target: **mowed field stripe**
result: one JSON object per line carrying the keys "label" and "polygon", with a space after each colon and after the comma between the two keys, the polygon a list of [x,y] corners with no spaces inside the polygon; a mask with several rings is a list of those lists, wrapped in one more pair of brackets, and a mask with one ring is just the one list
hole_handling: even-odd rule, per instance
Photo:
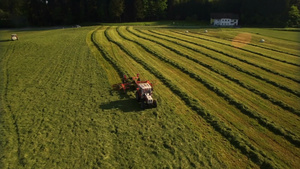
{"label": "mowed field stripe", "polygon": [[[220,102],[217,95],[212,94],[209,90],[206,91],[198,85],[197,84],[198,90],[197,92],[195,89],[194,93],[190,93],[184,90],[191,90],[195,84],[199,82],[195,81],[192,81],[189,76],[180,72],[173,70],[173,72],[168,72],[170,73],[164,72],[166,66],[168,65],[166,64],[160,63],[160,61],[159,60],[156,64],[151,62],[153,62],[154,61],[150,61],[150,57],[148,57],[144,56],[147,58],[144,60],[147,64],[151,64],[156,67],[156,65],[161,65],[160,68],[158,66],[156,69],[161,71],[166,76],[168,76],[168,74],[171,74],[171,78],[175,77],[176,85],[181,88],[181,90],[199,99],[203,100],[201,104],[206,107],[213,102]],[[150,43],[144,40],[142,40],[133,36],[129,36],[130,34],[125,31],[124,27],[120,27],[119,30],[122,34],[126,34],[127,37],[130,37],[130,39],[134,39],[139,42],[142,43],[148,47],[165,56],[169,55],[176,60],[181,58],[174,55],[173,52],[168,51],[164,52],[158,45]],[[240,128],[240,122],[234,121],[231,117],[226,115],[231,114],[232,116],[232,110],[225,112],[226,116],[228,116],[224,118],[220,117],[218,117],[224,121],[226,121],[229,119],[233,120],[229,123],[239,128],[242,133],[248,133],[245,130]],[[216,104],[213,109],[208,110],[212,112],[214,111],[218,111],[217,117],[223,113],[219,108],[222,107],[226,109],[224,104],[229,104],[227,103],[223,103],[223,107],[222,105],[218,105]],[[245,121],[242,119],[238,118],[242,117],[246,119],[248,118],[242,115],[244,114],[238,113],[236,114],[239,115],[235,118],[240,120],[241,121]],[[253,136],[247,135],[249,136],[249,140],[253,140],[254,144],[258,144],[257,139],[253,139]],[[274,135],[269,138],[280,138],[280,136],[277,136],[273,134],[270,135]],[[262,146],[265,143],[259,143],[259,145],[265,148],[269,146]],[[211,101],[209,97],[211,97],[215,98],[215,101]],[[252,128],[251,126],[255,126],[252,121],[249,127]],[[260,139],[264,137],[260,134],[256,134],[256,136],[260,135]],[[264,138],[264,140],[269,143],[273,141],[266,141],[269,139]],[[285,147],[282,152],[284,152],[286,147],[292,147],[290,146],[282,146]],[[284,158],[286,152],[285,153],[280,156]],[[180,78],[181,78],[185,77],[183,82]],[[289,150],[293,153],[293,148]],[[207,96],[205,96],[206,93],[210,96],[206,97]],[[277,147],[272,144],[273,148]],[[262,131],[261,129],[257,129],[258,131]],[[178,62],[182,62],[179,59]],[[244,124],[242,124],[246,126],[248,125]],[[282,142],[280,141],[275,141],[278,142]],[[183,88],[180,86],[184,86]],[[162,66],[164,65],[165,67]]]}
{"label": "mowed field stripe", "polygon": [[[171,60],[170,60],[137,41],[130,39],[126,39],[132,41],[138,44],[144,48],[145,50],[161,59],[163,61],[175,67],[188,75],[204,85],[206,88],[214,92],[220,97],[224,98],[230,105],[233,105],[243,113],[254,119],[258,120],[259,123],[275,133],[283,136],[292,143],[296,145],[296,146],[300,146],[300,141],[297,135],[292,132],[284,127],[283,128],[274,123],[273,121],[269,119],[272,115],[267,118],[265,117],[261,114],[252,109],[252,110],[247,106],[243,103],[234,98],[227,93],[223,90],[222,90],[218,87],[215,86],[210,82],[186,68],[182,65]],[[286,125],[286,123],[281,123],[281,120],[277,121],[282,124]],[[123,35],[123,36],[120,34],[123,38],[127,38]],[[292,125],[288,125],[293,128]],[[259,112],[263,112],[265,111],[261,111]],[[284,117],[287,115],[283,116]],[[292,118],[287,118],[290,119]]]}
{"label": "mowed field stripe", "polygon": [[[184,93],[186,92],[181,92],[181,90],[176,89],[176,94],[181,94],[179,95],[183,94],[182,98],[183,96],[183,101],[185,97],[186,99],[187,96],[190,97]],[[191,102],[190,101],[186,103],[188,104],[189,106]],[[152,71],[154,69],[149,69],[149,71]],[[126,48],[122,48],[125,50],[126,52]],[[144,67],[146,64],[147,66],[146,62],[145,65],[143,63]],[[122,46],[121,44],[120,47]],[[137,59],[139,60],[138,57]],[[135,57],[134,55],[133,57]],[[142,63],[144,62],[140,62]],[[117,43],[117,42],[116,41],[116,43]],[[130,53],[130,52],[129,51],[129,53]],[[174,92],[175,92],[175,91],[174,90]],[[192,105],[192,107],[193,107],[193,106]]]}
{"label": "mowed field stripe", "polygon": [[[147,38],[148,37],[142,36],[128,29],[126,30],[138,37],[141,38],[145,39],[158,44],[176,53],[180,56],[184,57],[200,65],[209,70],[214,72],[231,81],[248,90],[256,94],[262,98],[267,100],[271,102],[275,105],[277,105],[284,109],[289,111],[297,115],[298,116],[300,115],[300,111],[291,106],[287,104],[282,101],[276,99],[267,94],[260,91],[240,81],[240,80],[230,76],[227,74],[210,65],[206,64],[201,61],[183,53],[176,49],[155,40]],[[293,100],[295,100],[294,97]]]}
{"label": "mowed field stripe", "polygon": [[[273,60],[284,63],[291,65],[298,66],[299,68],[300,64],[297,63],[300,61],[299,58],[294,58],[293,62],[288,58],[286,58],[286,60],[279,59],[278,54],[276,55],[277,57],[267,55],[259,52],[255,52],[255,51],[244,48],[238,47],[236,47],[230,44],[220,42],[220,41],[209,39],[198,36],[188,34],[177,31],[171,31],[177,34],[179,34],[185,36],[190,37],[207,41],[219,44],[226,46],[228,46],[234,48],[236,50],[240,50],[248,52],[254,54]],[[291,59],[294,57],[290,56],[292,57]]]}
{"label": "mowed field stripe", "polygon": [[[262,107],[264,106],[260,107],[263,108],[257,112],[262,112],[260,113],[265,114],[270,117],[275,119],[279,120],[278,119],[276,116],[275,114],[279,114],[279,115],[281,114],[281,117],[283,114],[283,118],[288,119],[287,120],[287,123],[289,123],[289,118],[284,117],[289,114],[284,113],[278,113],[277,109],[274,106],[274,111],[272,107],[269,111],[274,113],[270,113],[270,114],[265,112],[265,108]],[[231,94],[235,95],[239,95],[237,94],[241,92],[235,89],[239,89],[238,88],[234,88],[233,93],[231,91]],[[255,104],[250,106],[251,107],[258,107],[254,105],[258,104],[256,105],[261,105],[261,102]],[[298,98],[295,99],[294,102],[297,106],[297,102]],[[209,74],[209,76],[205,76],[209,79],[212,74]],[[198,69],[197,68],[196,66],[195,68],[191,68],[194,70]],[[244,98],[247,98],[251,95],[247,94],[246,95],[248,96]],[[190,67],[194,64],[187,64],[191,66],[188,67]],[[280,123],[281,123],[281,120],[277,121]],[[179,60],[177,58],[177,56],[175,60]],[[273,117],[272,117],[273,115],[271,114],[274,114],[275,116]],[[296,118],[294,117],[290,118],[292,119]],[[201,74],[202,71],[198,72]],[[168,54],[166,55],[164,56],[166,56],[170,55]],[[218,81],[218,79],[214,80],[217,81]],[[214,84],[214,81],[210,81],[213,82]],[[255,96],[254,99],[256,99]],[[282,119],[282,118],[278,118],[280,119]],[[294,130],[296,131],[297,131],[299,130]],[[171,53],[170,56],[172,55]],[[293,132],[293,129],[291,129],[292,130]],[[224,81],[226,81],[225,79]],[[241,96],[243,96],[242,94]],[[267,109],[269,109],[268,107]],[[245,102],[245,99],[244,100]]]}
{"label": "mowed field stripe", "polygon": [[[194,41],[181,38],[177,36],[170,36],[173,34],[167,34],[152,30],[149,30],[150,32],[155,33],[159,35],[182,41],[182,42],[186,42],[200,47],[208,49],[221,54],[227,57],[229,57],[255,67],[273,74],[276,75],[292,80],[298,83],[300,83],[300,81],[298,78],[297,74],[289,72],[286,71],[288,70],[282,70],[286,73],[282,73],[272,69],[268,68],[265,67],[265,65],[263,66],[260,65],[239,57],[235,55],[230,54],[227,52],[222,51],[215,48],[203,44],[205,43],[197,43]],[[295,72],[297,72],[298,68],[296,68],[292,70]],[[263,62],[259,62],[264,64],[266,64]],[[290,75],[286,75],[287,72]],[[292,64],[291,66],[293,66]]]}
{"label": "mowed field stripe", "polygon": [[[180,102],[176,100],[177,95],[173,96],[169,92],[168,86],[164,87],[165,86],[163,82],[159,81],[162,84],[158,86],[155,86],[155,92],[158,93],[154,95],[156,99],[162,99],[158,102],[159,106],[158,109],[171,109],[175,108],[171,114],[175,113],[183,113],[184,117],[191,116],[190,118],[187,118],[191,121],[195,121],[201,132],[206,138],[206,139],[210,139],[211,141],[215,142],[213,147],[218,147],[223,150],[222,145],[220,145],[216,140],[216,142],[212,139],[210,135],[216,135],[212,133],[211,133],[210,129],[202,130],[204,129],[208,127],[212,129],[211,126],[204,121],[200,122],[194,120],[199,118],[197,117],[193,117],[189,111],[184,108],[186,106],[181,106],[182,104],[185,105],[185,103],[181,103],[182,100],[180,98]],[[126,70],[131,69],[132,69],[129,73],[134,74],[132,73],[140,72],[141,74],[151,78],[151,76],[153,76],[151,72],[149,72],[147,68],[145,70],[145,66],[140,64],[134,59],[130,56],[128,54],[124,55],[123,52],[117,52],[117,49],[114,49],[117,55],[115,57],[111,55],[114,55],[112,51],[108,51],[108,50],[112,48],[108,46],[111,46],[105,42],[103,42],[107,40],[103,39],[99,40],[95,39],[97,45],[101,46],[106,43],[106,46],[103,46],[102,49],[107,51],[108,54],[110,55],[109,58],[114,58],[118,60],[122,63],[126,62],[127,61],[132,63],[130,64],[122,64],[122,65]],[[211,154],[205,150],[208,149],[204,147],[204,149],[199,149],[204,152],[201,152],[201,156],[202,156],[207,159],[211,159],[212,158],[208,156]],[[106,35],[111,34],[114,29],[110,29],[108,28],[105,32]],[[225,152],[228,156],[229,157],[224,156],[224,158],[227,158],[232,159],[235,161],[231,154],[227,154],[227,152]],[[136,48],[129,44],[128,45],[133,50]],[[180,161],[186,157],[184,156],[180,156],[181,160]],[[171,104],[169,100],[172,99],[172,103]],[[194,150],[194,153],[198,151],[200,150]],[[177,104],[174,108],[173,104]],[[223,158],[223,154],[219,157]],[[204,166],[207,166],[206,161]],[[134,51],[138,53],[141,51]],[[175,146],[170,145],[171,148]],[[113,47],[114,45],[119,46],[113,43]],[[222,141],[223,143],[221,144],[227,144]],[[243,161],[239,162],[237,162],[238,164],[237,165]],[[97,32],[96,34],[100,33],[101,32]],[[231,151],[235,151],[233,150],[228,150]],[[112,62],[110,63],[114,63],[116,62]],[[205,125],[209,126],[205,127]],[[198,141],[201,141],[201,137],[200,140]],[[197,116],[199,116],[198,113]],[[244,157],[241,158],[244,159]],[[102,30],[101,33],[102,35]],[[187,148],[186,146],[185,149]]]}
{"label": "mowed field stripe", "polygon": [[[299,85],[295,85],[294,83],[296,82],[292,81],[288,81],[291,79],[287,79],[284,77],[279,77],[273,73],[270,76],[270,72],[265,72],[262,77],[262,75],[259,75],[263,73],[261,69],[255,72],[259,72],[259,74],[252,72],[258,67],[254,67],[254,70],[252,66],[252,65],[236,60],[238,62],[235,64],[230,62],[233,62],[231,61],[226,59],[226,61],[223,57],[219,57],[217,56],[207,52],[203,52],[203,50],[180,43],[174,40],[169,40],[173,38],[172,37],[164,38],[163,35],[157,35],[159,34],[154,32],[148,31],[152,34],[149,34],[148,35],[168,41],[181,46],[199,53],[207,57],[217,61],[221,63],[223,63],[239,71],[251,76],[260,80],[262,80],[272,85],[288,92],[295,95],[296,96],[300,97]],[[250,67],[247,69],[251,69],[251,71],[250,71],[244,68]],[[270,77],[274,78],[271,80],[268,78]],[[203,48],[206,50],[209,51],[211,50]],[[146,34],[147,34],[143,30],[142,32]],[[282,84],[280,83],[285,83],[287,84]],[[243,65],[244,64],[245,64],[247,65]]]}
{"label": "mowed field stripe", "polygon": [[[275,73],[279,73],[279,75],[283,75],[287,77],[291,77],[299,82],[300,81],[299,66],[287,64],[278,61],[267,59],[269,58],[262,57],[253,53],[241,50],[235,50],[235,47],[224,45],[217,43],[188,36],[186,36],[183,34],[171,31],[167,33],[178,38],[184,39],[194,43],[195,44],[201,44],[207,47],[217,50],[221,51],[226,54],[229,55],[236,57],[247,62],[247,63],[251,63],[272,71]],[[300,58],[297,58],[293,57],[295,58],[294,63],[298,63],[300,62]]]}
{"label": "mowed field stripe", "polygon": [[[275,47],[271,48],[266,46],[258,45],[250,42],[250,43],[242,41],[243,40],[236,40],[233,38],[228,38],[230,39],[224,38],[222,38],[222,40],[226,41],[227,43],[238,42],[236,43],[251,45],[251,46],[263,49],[270,51],[274,51],[275,52],[289,55],[297,57],[300,57],[300,55],[298,54],[293,53],[281,50],[277,50]],[[220,41],[220,38],[217,39],[216,37],[208,35],[205,33],[201,33],[190,31],[189,32],[189,33],[197,35],[201,35],[202,38],[205,38],[202,36],[204,36],[210,40],[210,38],[213,38],[213,40],[218,42],[219,39]]]}
{"label": "mowed field stripe", "polygon": [[[166,48],[171,48],[176,53],[175,49],[182,51],[183,56],[188,57],[198,62],[202,62],[207,65],[214,65],[215,69],[222,73],[226,73],[231,76],[248,86],[252,86],[252,88],[261,90],[262,93],[268,94],[280,101],[283,101],[299,110],[300,106],[297,100],[298,100],[300,96],[300,92],[296,90],[295,91],[274,81],[272,81],[253,72],[247,71],[246,69],[239,67],[243,64],[239,64],[240,66],[238,66],[222,59],[217,57],[217,53],[203,49],[198,49],[197,47],[189,46],[186,44],[171,40],[149,32],[144,30],[136,29],[131,28],[133,27],[128,27],[127,30],[133,31],[142,35],[147,35],[147,38],[151,38],[151,40],[155,39],[156,43],[158,40],[160,44],[165,44]],[[299,84],[268,73],[265,75],[270,75],[277,79],[279,78],[281,81],[279,82],[285,82],[290,81],[285,84],[297,90],[300,86]]]}

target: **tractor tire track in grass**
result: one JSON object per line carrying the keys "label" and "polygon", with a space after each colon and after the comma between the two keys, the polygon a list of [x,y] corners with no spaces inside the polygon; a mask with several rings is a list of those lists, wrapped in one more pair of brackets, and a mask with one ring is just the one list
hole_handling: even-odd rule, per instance
{"label": "tractor tire track in grass", "polygon": [[143,36],[139,35],[128,29],[127,30],[127,31],[140,38],[153,42],[162,46],[176,53],[181,56],[186,58],[202,66],[207,69],[216,73],[231,81],[248,90],[258,95],[262,98],[267,100],[271,102],[275,105],[279,106],[284,109],[291,112],[292,113],[297,114],[295,115],[300,116],[300,112],[293,107],[281,101],[274,98],[273,98],[267,94],[259,91],[259,90],[256,89],[247,85],[239,80],[230,76],[229,75],[218,70],[212,66],[204,63],[199,60],[185,54],[184,54],[178,50],[175,49],[164,44],[159,42],[152,39],[147,38]]}
{"label": "tractor tire track in grass", "polygon": [[[92,73],[99,71],[96,64],[92,69],[86,68],[88,63],[96,63],[91,60],[92,56],[88,54],[88,49],[85,45],[85,33],[88,29],[84,28],[81,30],[59,30],[46,33],[46,41],[35,34],[42,35],[44,31],[31,33],[23,32],[25,34],[29,34],[29,38],[17,42],[13,42],[17,50],[13,51],[7,64],[1,60],[1,69],[6,65],[7,85],[1,93],[1,96],[5,94],[6,101],[0,101],[12,111],[1,112],[1,147],[0,168],[45,168],[46,165],[51,168],[59,168],[63,166],[72,166],[79,168],[78,164],[87,165],[82,158],[86,157],[86,147],[81,146],[87,143],[88,139],[80,138],[78,133],[86,134],[78,131],[84,129],[88,126],[82,124],[79,128],[78,122],[86,122],[81,115],[88,118],[86,113],[96,111],[96,109],[87,111],[86,108],[92,104],[97,104],[90,101],[82,101],[90,98],[89,91],[87,97],[80,89],[89,89],[89,86],[82,82],[82,76],[87,81],[97,79],[97,77],[89,78]],[[91,149],[87,152],[97,153],[95,149]],[[62,42],[61,36],[66,36]],[[16,133],[13,125],[17,126]],[[14,49],[11,47],[6,47],[10,50]],[[8,57],[9,53],[4,55]]]}
{"label": "tractor tire track in grass", "polygon": [[197,36],[198,37],[190,35],[189,35],[176,31],[171,31],[173,32],[177,34],[178,34],[194,38],[203,40],[208,41],[219,44],[231,47],[234,47],[236,49],[248,52],[254,54],[267,58],[273,60],[284,63],[295,66],[300,66],[300,64],[295,63],[284,60],[283,60],[269,56],[261,53],[252,51],[247,49],[241,48],[236,48],[232,45],[228,44],[213,40],[204,38]]}
{"label": "tractor tire track in grass", "polygon": [[252,161],[261,166],[264,167],[278,168],[278,164],[271,159],[267,157],[263,152],[255,147],[243,138],[237,133],[235,132],[224,123],[223,123],[216,117],[206,110],[204,110],[196,100],[197,99],[193,98],[180,90],[178,87],[173,84],[167,79],[158,71],[149,66],[149,65],[137,57],[133,55],[130,51],[125,48],[119,43],[110,38],[106,30],[105,35],[109,41],[117,45],[126,53],[131,57],[138,63],[144,66],[144,68],[150,72],[163,82],[166,86],[182,99],[191,109],[195,111],[200,115],[210,124],[214,127],[216,131],[217,131],[231,142],[235,147],[239,149],[252,160]]}
{"label": "tractor tire track in grass", "polygon": [[223,98],[231,105],[233,105],[238,109],[244,114],[248,116],[257,120],[260,124],[276,134],[283,136],[290,142],[298,147],[300,147],[300,139],[292,132],[282,127],[277,126],[276,124],[258,113],[253,111],[247,107],[247,106],[240,102],[235,99],[217,87],[211,84],[204,79],[202,78],[198,75],[185,68],[185,67],[175,62],[168,59],[154,51],[137,41],[130,39],[125,36],[119,31],[118,31],[121,37],[125,39],[133,42],[139,45],[147,51],[160,59],[165,62],[171,65],[180,70],[188,75],[192,78],[198,81],[203,84],[206,88],[214,92],[219,96]]}
{"label": "tractor tire track in grass", "polygon": [[[202,55],[217,61],[221,63],[225,64],[239,71],[256,78],[281,89],[286,91],[296,96],[300,97],[300,92],[289,88],[274,81],[270,80],[267,78],[261,76],[253,72],[251,72],[242,68],[237,65],[231,63],[222,59],[213,56],[213,55],[206,53],[205,53],[198,49],[179,43],[175,41],[160,37],[152,34],[148,34],[143,31],[142,33],[161,39],[165,40],[172,43],[179,45],[183,47],[199,53],[202,54]],[[151,31],[148,31],[158,35],[159,33]],[[163,36],[164,36],[164,34],[160,35]],[[140,31],[139,29],[138,31]]]}
{"label": "tractor tire track in grass", "polygon": [[[66,72],[70,65],[70,62],[72,65],[75,61],[73,57],[69,58],[64,57],[70,53],[66,52],[70,50],[66,50],[61,52],[60,51],[58,55],[51,55],[47,57],[40,57],[43,58],[39,63],[33,67],[37,70],[34,73],[26,78],[27,84],[23,87],[21,97],[26,98],[28,97],[28,92],[30,92],[33,88],[34,85],[36,89],[36,90],[40,90],[40,97],[44,99],[47,94],[47,91],[44,91],[46,85],[47,86],[51,86],[52,90],[54,90],[57,88],[62,87],[62,85],[66,86],[70,83],[66,83],[68,79],[69,81],[73,78],[70,77],[64,78],[64,76]],[[14,111],[18,111],[27,110],[32,104],[31,102],[27,102],[24,100],[24,103],[16,110]],[[63,46],[59,46],[64,49],[66,49],[70,47],[66,45],[65,45]]]}
{"label": "tractor tire track in grass", "polygon": [[[5,57],[1,60],[2,64],[0,64],[2,71],[0,71],[2,73],[3,70],[3,88],[4,90],[0,100],[1,102],[0,104],[4,103],[3,104],[0,108],[3,108],[3,113],[2,111],[0,115],[1,119],[0,120],[1,122],[4,116],[9,116],[6,118],[10,120],[10,121],[5,123],[10,125],[9,126],[5,126],[5,129],[4,128],[3,127],[3,132],[6,130],[8,132],[2,134],[12,137],[10,136],[16,137],[12,140],[17,140],[16,143],[13,141],[6,141],[10,143],[10,144],[5,145],[10,148],[10,150],[12,153],[11,155],[13,156],[13,152],[14,153],[17,153],[16,158],[17,156],[17,161],[10,161],[13,163],[17,163],[18,165],[22,164],[21,157],[21,152],[20,145],[21,147],[20,135],[20,131],[16,115],[12,110],[10,104],[8,100],[8,93],[9,79],[10,77],[8,67],[11,56],[12,58],[11,53],[15,50],[15,46],[14,46],[10,44],[10,49],[7,49],[5,56],[4,54]],[[4,164],[1,158],[0,164],[2,164],[2,162],[4,167]],[[16,160],[12,157],[9,157],[12,158],[8,160]]]}
{"label": "tractor tire track in grass", "polygon": [[172,36],[160,33],[156,32],[158,31],[149,30],[149,32],[153,32],[152,33],[167,37],[178,40],[192,44],[197,46],[202,47],[209,50],[219,53],[228,57],[232,58],[250,65],[261,69],[265,71],[273,74],[276,75],[286,78],[295,82],[300,83],[300,80],[297,79],[289,76],[264,67],[251,62],[244,59],[242,59],[238,57],[227,53],[216,49],[214,48],[209,47],[202,44],[197,43],[187,40]]}
{"label": "tractor tire track in grass", "polygon": [[[246,43],[242,41],[234,41],[236,42],[249,45],[259,48],[265,49],[267,50],[276,52],[289,55],[297,57],[300,57],[300,55],[284,51],[279,50],[272,48],[270,48],[265,46],[257,45],[253,43]],[[190,33],[204,36],[211,37],[211,36],[201,33],[191,32],[190,30]],[[224,40],[229,41],[227,42],[232,42],[233,39],[221,38]],[[205,39],[204,37],[203,39]]]}

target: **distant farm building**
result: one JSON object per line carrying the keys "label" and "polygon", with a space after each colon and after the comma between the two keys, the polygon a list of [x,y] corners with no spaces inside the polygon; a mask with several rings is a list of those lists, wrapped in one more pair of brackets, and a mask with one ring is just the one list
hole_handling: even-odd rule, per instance
{"label": "distant farm building", "polygon": [[239,16],[237,14],[227,13],[212,13],[211,16],[211,25],[218,26],[223,26],[221,27],[230,26],[238,26],[238,24]]}

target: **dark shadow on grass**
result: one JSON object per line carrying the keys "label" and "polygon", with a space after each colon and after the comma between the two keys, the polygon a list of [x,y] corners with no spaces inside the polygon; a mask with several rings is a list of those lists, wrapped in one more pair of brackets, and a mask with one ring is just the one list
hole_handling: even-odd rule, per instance
{"label": "dark shadow on grass", "polygon": [[0,40],[0,44],[2,42],[8,42],[12,40],[7,39],[5,40]]}
{"label": "dark shadow on grass", "polygon": [[130,99],[120,100],[114,101],[100,105],[100,109],[101,108],[105,110],[118,109],[124,112],[137,112],[143,110],[140,107],[140,105],[136,100],[135,98],[128,98]]}

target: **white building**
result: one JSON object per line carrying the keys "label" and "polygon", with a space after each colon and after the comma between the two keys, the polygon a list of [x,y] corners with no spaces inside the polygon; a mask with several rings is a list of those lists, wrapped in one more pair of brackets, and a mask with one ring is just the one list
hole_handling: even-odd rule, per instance
{"label": "white building", "polygon": [[211,16],[211,25],[218,26],[224,26],[222,27],[231,26],[238,26],[238,22],[239,18],[238,15],[229,13],[212,13]]}

